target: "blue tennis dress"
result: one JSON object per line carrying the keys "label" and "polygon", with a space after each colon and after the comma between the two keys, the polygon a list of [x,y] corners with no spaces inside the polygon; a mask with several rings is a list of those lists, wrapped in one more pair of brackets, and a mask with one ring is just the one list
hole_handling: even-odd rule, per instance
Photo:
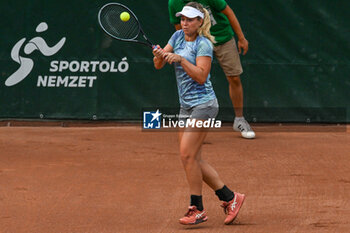
{"label": "blue tennis dress", "polygon": [[[180,104],[182,108],[188,109],[193,107],[207,102],[216,98],[210,79],[210,72],[203,86],[195,81],[185,72],[183,68],[179,63],[175,63],[175,70],[177,82],[179,98]],[[213,58],[213,46],[209,39],[205,37],[201,36],[197,36],[196,41],[185,41],[185,35],[183,30],[178,30],[173,34],[168,43],[172,46],[175,53],[183,57],[190,62],[196,66],[196,58],[200,56],[207,56]]]}

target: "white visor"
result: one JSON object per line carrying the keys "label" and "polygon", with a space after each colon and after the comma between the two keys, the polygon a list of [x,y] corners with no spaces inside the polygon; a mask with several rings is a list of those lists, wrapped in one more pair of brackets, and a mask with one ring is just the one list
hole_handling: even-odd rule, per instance
{"label": "white visor", "polygon": [[182,10],[181,12],[176,13],[176,17],[184,16],[190,18],[194,18],[199,17],[203,19],[204,19],[204,14],[200,11],[195,8],[189,6],[185,6]]}

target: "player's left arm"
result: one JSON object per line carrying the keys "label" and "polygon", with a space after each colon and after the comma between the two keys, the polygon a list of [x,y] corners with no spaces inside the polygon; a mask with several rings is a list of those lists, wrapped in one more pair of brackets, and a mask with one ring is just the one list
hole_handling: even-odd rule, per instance
{"label": "player's left arm", "polygon": [[234,31],[238,38],[238,49],[239,53],[241,53],[243,48],[243,55],[245,55],[248,51],[249,47],[249,43],[245,37],[243,33],[239,22],[233,11],[229,6],[230,5],[226,5],[225,9],[222,11],[221,12],[226,15]]}
{"label": "player's left arm", "polygon": [[189,76],[195,81],[201,85],[204,85],[211,69],[211,66],[212,58],[208,56],[200,56],[196,58],[196,65],[194,65],[185,59],[182,59],[181,65]]}
{"label": "player's left arm", "polygon": [[200,56],[196,58],[196,63],[195,65],[190,62],[183,57],[177,54],[173,53],[165,53],[164,60],[170,64],[172,64],[175,62],[180,64],[183,68],[186,73],[195,81],[202,85],[206,82],[208,76],[211,68],[212,57],[208,56]]}

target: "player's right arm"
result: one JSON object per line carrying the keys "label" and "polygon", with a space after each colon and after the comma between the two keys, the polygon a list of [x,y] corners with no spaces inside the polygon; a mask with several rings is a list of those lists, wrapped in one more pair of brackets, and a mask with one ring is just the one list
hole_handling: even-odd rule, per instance
{"label": "player's right arm", "polygon": [[156,47],[153,51],[154,59],[153,57],[154,66],[156,69],[160,69],[163,68],[166,63],[165,58],[164,60],[165,53],[169,53],[173,51],[172,45],[168,44],[162,49],[158,44]]}

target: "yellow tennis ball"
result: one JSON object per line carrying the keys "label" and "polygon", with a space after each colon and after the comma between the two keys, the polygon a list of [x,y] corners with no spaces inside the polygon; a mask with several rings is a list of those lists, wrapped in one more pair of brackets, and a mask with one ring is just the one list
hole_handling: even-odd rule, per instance
{"label": "yellow tennis ball", "polygon": [[120,15],[120,19],[125,22],[129,20],[130,18],[130,14],[127,12],[122,12]]}

